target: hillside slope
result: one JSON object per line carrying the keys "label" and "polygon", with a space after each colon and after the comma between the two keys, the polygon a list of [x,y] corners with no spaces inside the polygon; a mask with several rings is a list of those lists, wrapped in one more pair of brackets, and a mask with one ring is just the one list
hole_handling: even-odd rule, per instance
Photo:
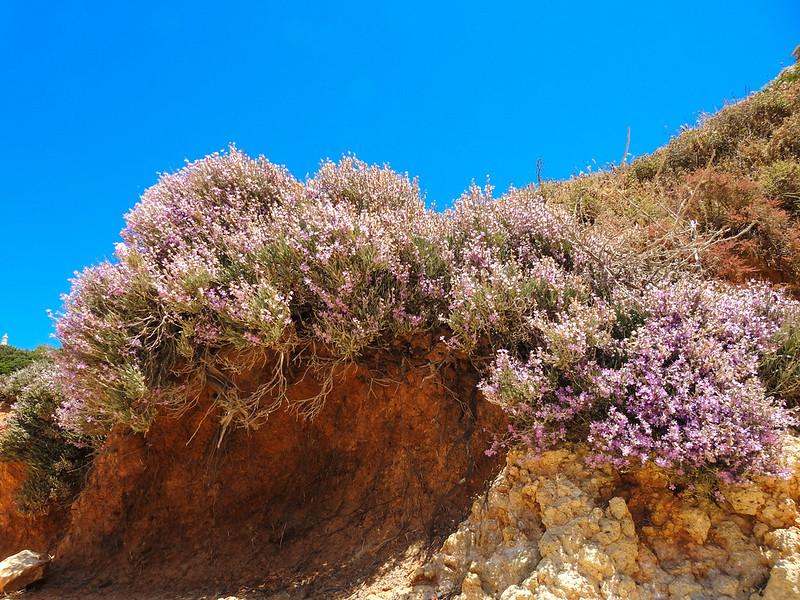
{"label": "hillside slope", "polygon": [[626,230],[630,240],[645,250],[693,263],[708,274],[740,282],[755,277],[788,286],[797,294],[800,267],[800,64],[789,66],[762,90],[713,114],[706,114],[692,127],[686,126],[667,145],[626,165],[560,182],[545,182],[538,190],[549,202],[566,206],[583,218],[615,231]]}
{"label": "hillside slope", "polygon": [[787,599],[800,595],[800,491],[795,416],[778,397],[797,407],[800,364],[800,303],[762,284],[733,285],[755,276],[799,292],[800,82],[793,66],[761,92],[708,118],[653,154],[613,170],[493,196],[474,185],[444,216],[425,209],[415,181],[347,157],[301,184],[282,168],[232,149],[162,178],[132,211],[114,259],[87,269],[75,280],[57,324],[63,348],[55,356],[63,401],[52,421],[96,451],[82,488],[66,500],[56,495],[49,514],[22,516],[12,506],[25,466],[0,464],[0,555],[28,546],[54,555],[50,578],[24,598],[298,598],[511,600],[600,598]]}

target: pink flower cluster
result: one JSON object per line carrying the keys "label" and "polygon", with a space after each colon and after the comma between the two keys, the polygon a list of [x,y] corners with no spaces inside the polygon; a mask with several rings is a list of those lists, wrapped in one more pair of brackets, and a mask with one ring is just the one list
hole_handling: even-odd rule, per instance
{"label": "pink flower cluster", "polygon": [[518,343],[535,343],[536,332],[527,326],[529,319],[538,314],[552,315],[562,310],[577,296],[585,296],[600,285],[594,274],[598,262],[586,249],[594,249],[601,255],[604,241],[572,216],[559,208],[546,205],[528,190],[514,190],[498,199],[491,198],[491,186],[483,190],[473,185],[444,217],[449,225],[448,237],[449,303],[445,321],[453,333],[452,343],[470,352],[481,342],[488,342],[495,347]]}
{"label": "pink flower cluster", "polygon": [[324,345],[326,355],[349,361],[392,338],[437,330],[453,348],[467,353],[481,369],[493,358],[480,389],[514,416],[511,437],[539,450],[566,439],[585,439],[596,449],[592,460],[627,467],[652,460],[676,471],[711,470],[727,482],[754,475],[780,475],[779,456],[783,436],[795,417],[766,392],[758,374],[763,357],[773,355],[787,314],[797,314],[797,306],[763,285],[734,288],[683,277],[636,292],[644,278],[618,258],[631,253],[556,206],[548,206],[530,190],[514,190],[495,200],[491,188],[472,187],[443,215],[426,209],[416,182],[387,168],[367,165],[350,156],[324,164],[303,184],[262,157],[254,160],[232,147],[229,153],[207,157],[161,179],[129,214],[114,259],[78,273],[57,321],[60,378],[67,397],[59,412],[62,422],[76,429],[101,431],[116,422],[144,430],[160,404],[179,401],[187,375],[230,349],[265,349],[281,353]]}
{"label": "pink flower cluster", "polygon": [[281,351],[311,341],[327,345],[333,354],[351,360],[382,337],[437,327],[445,294],[445,272],[427,265],[443,256],[441,217],[426,210],[416,183],[390,169],[367,165],[351,157],[323,164],[319,172],[303,184],[263,158],[254,160],[232,147],[230,153],[210,156],[160,180],[126,217],[127,223],[113,260],[78,273],[58,319],[57,331],[62,344],[60,363],[63,382],[69,398],[60,411],[63,422],[77,428],[121,422],[137,429],[146,428],[158,403],[178,385],[177,366],[184,372],[219,349],[259,347]]}
{"label": "pink flower cluster", "polygon": [[[781,400],[768,396],[757,372],[762,357],[776,351],[779,332],[788,314],[796,314],[799,306],[761,284],[736,289],[719,283],[689,280],[646,290],[637,309],[639,324],[626,334],[616,327],[616,314],[605,311],[605,318],[591,320],[580,314],[561,316],[553,328],[567,327],[574,330],[559,344],[551,332],[548,341],[523,361],[500,350],[483,387],[484,393],[516,417],[512,435],[539,451],[579,430],[594,449],[593,463],[610,463],[622,469],[652,461],[681,475],[711,470],[722,483],[732,483],[755,475],[782,476],[780,453],[788,428],[798,422]],[[600,323],[604,334],[597,335]]]}

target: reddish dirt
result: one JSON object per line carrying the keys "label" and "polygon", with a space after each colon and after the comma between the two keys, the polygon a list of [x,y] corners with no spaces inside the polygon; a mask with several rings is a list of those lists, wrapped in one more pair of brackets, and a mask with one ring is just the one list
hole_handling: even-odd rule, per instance
{"label": "reddish dirt", "polygon": [[[501,466],[484,455],[492,431],[504,430],[505,416],[476,393],[477,373],[464,361],[452,361],[437,371],[429,364],[447,355],[441,345],[429,353],[409,346],[371,361],[386,376],[381,384],[371,379],[370,365],[351,366],[338,380],[319,416],[308,422],[287,411],[274,413],[259,430],[229,429],[221,440],[218,415],[208,413],[213,391],[207,390],[205,399],[177,419],[162,415],[145,435],[115,430],[96,461],[86,487],[72,507],[71,522],[60,542],[50,549],[55,556],[48,583],[25,594],[33,598],[87,598],[87,593],[104,598],[165,598],[214,596],[244,587],[261,597],[286,590],[296,597],[315,598],[345,596],[393,558],[449,533],[466,514],[474,498]],[[290,394],[297,398],[313,395],[315,383],[307,378],[291,387]],[[256,369],[236,383],[244,388],[266,376]]]}
{"label": "reddish dirt", "polygon": [[25,478],[23,466],[17,463],[8,463],[0,461],[0,533],[0,560],[24,549],[30,549],[43,554],[53,547],[65,528],[69,515],[68,507],[58,506],[52,508],[50,514],[36,517],[18,514],[15,508],[17,492]]}

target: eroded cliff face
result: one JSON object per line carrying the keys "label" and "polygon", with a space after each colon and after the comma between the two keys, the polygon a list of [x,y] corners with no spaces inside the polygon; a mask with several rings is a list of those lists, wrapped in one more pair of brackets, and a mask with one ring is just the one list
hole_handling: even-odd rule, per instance
{"label": "eroded cliff face", "polygon": [[[109,598],[191,598],[200,589],[226,590],[249,586],[253,598],[263,598],[296,585],[303,589],[291,597],[326,598],[371,574],[377,566],[416,543],[451,533],[468,512],[473,499],[494,477],[502,462],[484,455],[493,431],[504,428],[505,415],[478,395],[476,388],[477,375],[466,362],[443,361],[438,371],[433,364],[446,358],[443,344],[433,350],[407,347],[404,360],[373,365],[352,365],[336,373],[336,385],[314,421],[305,420],[288,410],[276,411],[258,430],[223,429],[212,402],[214,390],[208,389],[198,403],[179,415],[161,414],[145,435],[115,429],[95,461],[84,490],[72,505],[70,522],[51,551],[54,556],[50,577],[36,598],[83,598],[97,587]],[[311,398],[320,386],[309,374],[290,386],[292,398]],[[246,391],[267,377],[256,368],[241,374],[235,383]]]}
{"label": "eroded cliff face", "polygon": [[52,547],[65,523],[68,515],[64,507],[54,507],[49,514],[36,516],[19,514],[16,507],[16,495],[25,478],[24,467],[17,463],[0,462],[0,560],[27,548],[39,552],[45,552]]}
{"label": "eroded cliff face", "polygon": [[789,459],[795,474],[787,481],[766,481],[757,487],[724,489],[726,500],[715,501],[670,489],[666,476],[654,467],[621,477],[610,468],[596,470],[585,465],[586,448],[577,445],[545,453],[539,460],[520,452],[510,453],[505,468],[487,493],[475,502],[471,514],[445,542],[440,552],[414,573],[410,586],[390,592],[396,597],[418,598],[445,597],[461,600],[583,600],[620,598],[641,599],[800,599],[800,514],[796,505],[800,497],[800,443],[793,444]]}

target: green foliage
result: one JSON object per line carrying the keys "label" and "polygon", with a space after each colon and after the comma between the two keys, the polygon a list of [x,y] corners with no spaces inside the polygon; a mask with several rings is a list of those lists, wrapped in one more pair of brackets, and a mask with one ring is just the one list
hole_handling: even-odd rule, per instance
{"label": "green foliage", "polygon": [[762,169],[760,184],[769,198],[775,198],[779,200],[784,208],[795,215],[800,213],[800,161],[794,159],[778,160]]}
{"label": "green foliage", "polygon": [[49,361],[39,361],[9,375],[0,376],[0,401],[13,406],[13,411],[0,433],[0,460],[23,463],[27,477],[17,495],[17,510],[24,514],[40,514],[48,512],[54,501],[67,500],[80,485],[90,458],[88,440],[72,432],[64,430],[57,424],[54,413],[64,398],[60,388],[54,377],[54,367]]}
{"label": "green foliage", "polygon": [[5,375],[23,368],[31,364],[37,359],[37,355],[32,351],[21,349],[8,345],[0,346],[0,375]]}
{"label": "green foliage", "polygon": [[590,189],[587,185],[582,185],[578,179],[576,185],[571,187],[568,201],[572,206],[573,211],[583,222],[594,222],[601,210],[600,203],[595,195],[591,193]]}
{"label": "green foliage", "polygon": [[[797,64],[794,65],[791,65],[783,70],[776,79],[768,84],[764,89],[770,89],[777,88],[784,84],[788,84],[797,81],[800,77],[800,69]],[[797,59],[798,54],[798,50],[800,50],[800,45],[793,54]]]}
{"label": "green foliage", "polygon": [[640,182],[649,181],[655,178],[662,166],[661,160],[655,156],[644,156],[634,160],[631,164],[630,168],[636,180]]}
{"label": "green foliage", "polygon": [[765,386],[767,393],[777,398],[784,399],[789,407],[800,407],[800,315],[793,313],[784,323],[776,338],[778,346],[774,353],[764,356],[759,367],[759,375]]}
{"label": "green foliage", "polygon": [[665,149],[665,167],[671,171],[692,170],[705,166],[709,163],[712,157],[708,136],[696,129],[690,129],[673,138]]}

